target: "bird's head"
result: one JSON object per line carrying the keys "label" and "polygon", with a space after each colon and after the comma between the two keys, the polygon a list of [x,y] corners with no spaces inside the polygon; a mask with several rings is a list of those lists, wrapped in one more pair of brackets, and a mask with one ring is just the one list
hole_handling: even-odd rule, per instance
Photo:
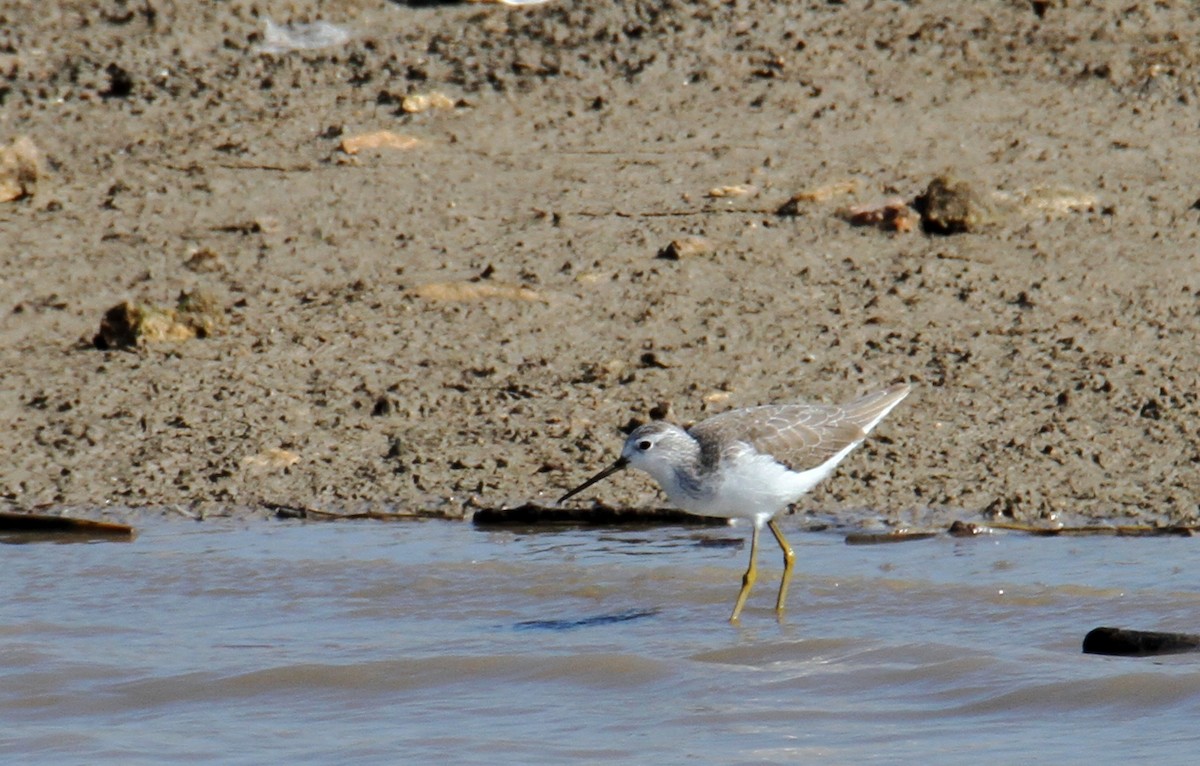
{"label": "bird's head", "polygon": [[660,420],[639,427],[629,434],[624,443],[621,455],[617,461],[560,498],[560,503],[607,477],[627,467],[631,467],[644,471],[664,486],[680,464],[693,459],[698,448],[694,439],[680,427]]}

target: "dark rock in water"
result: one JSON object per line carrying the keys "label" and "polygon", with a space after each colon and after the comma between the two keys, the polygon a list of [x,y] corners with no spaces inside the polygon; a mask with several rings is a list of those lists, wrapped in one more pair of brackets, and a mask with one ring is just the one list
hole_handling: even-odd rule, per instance
{"label": "dark rock in water", "polygon": [[598,503],[585,507],[555,507],[528,503],[512,508],[485,508],[474,511],[473,522],[480,526],[523,526],[545,524],[562,524],[612,526],[693,525],[728,525],[728,520],[721,518],[696,516],[679,510],[659,508],[646,509],[630,508],[617,508]]}
{"label": "dark rock in water", "polygon": [[974,523],[955,520],[950,526],[948,530],[949,535],[957,537],[971,537],[985,534],[987,530]]}
{"label": "dark rock in water", "polygon": [[1130,630],[1110,627],[1096,627],[1083,638],[1082,653],[1117,656],[1150,656],[1200,651],[1200,635]]}

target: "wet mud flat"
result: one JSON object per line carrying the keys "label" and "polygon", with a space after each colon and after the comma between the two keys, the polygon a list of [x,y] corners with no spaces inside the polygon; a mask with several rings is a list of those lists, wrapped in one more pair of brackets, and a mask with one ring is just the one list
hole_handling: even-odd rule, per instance
{"label": "wet mud flat", "polygon": [[[7,510],[125,514],[268,515],[276,504],[341,513],[400,511],[463,518],[478,510],[544,503],[615,456],[623,430],[657,416],[687,423],[729,408],[786,400],[842,401],[896,379],[913,383],[915,393],[842,469],[804,501],[804,510],[852,517],[866,508],[892,529],[920,520],[1173,526],[1197,523],[1197,324],[1200,284],[1194,265],[1197,142],[1188,139],[1197,93],[1197,14],[1189,7],[934,2],[879,10],[821,3],[552,3],[530,8],[359,2],[186,5],[16,1],[0,15],[0,340],[0,501]],[[312,49],[271,49],[265,19],[277,24],[327,22],[348,33]],[[622,476],[605,489],[604,503],[641,509],[661,503],[645,480]]]}

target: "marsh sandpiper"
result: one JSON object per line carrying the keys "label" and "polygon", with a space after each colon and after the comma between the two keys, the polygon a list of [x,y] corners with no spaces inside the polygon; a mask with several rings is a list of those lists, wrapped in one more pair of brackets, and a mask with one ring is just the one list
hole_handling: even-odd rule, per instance
{"label": "marsh sandpiper", "polygon": [[807,404],[801,403],[758,406],[724,412],[685,429],[659,420],[641,426],[630,433],[616,462],[558,499],[561,503],[621,469],[632,467],[648,473],[664,491],[671,503],[686,511],[697,515],[749,520],[753,523],[749,564],[730,619],[736,625],[757,575],[757,549],[761,529],[767,525],[784,553],[784,569],[776,603],[776,613],[782,618],[795,556],[774,517],[825,478],[911,390],[907,384],[897,384],[842,405]]}

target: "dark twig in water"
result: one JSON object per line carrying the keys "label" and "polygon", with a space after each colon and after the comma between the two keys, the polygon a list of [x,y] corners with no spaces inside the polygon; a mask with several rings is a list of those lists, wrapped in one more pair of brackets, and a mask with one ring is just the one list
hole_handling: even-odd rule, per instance
{"label": "dark twig in water", "polygon": [[267,502],[262,504],[264,508],[273,511],[278,518],[323,521],[373,520],[382,521],[407,521],[432,518],[443,519],[447,517],[444,512],[417,509],[403,512],[366,511],[354,512],[340,512],[323,510],[311,507]]}
{"label": "dark twig in water", "polygon": [[[955,520],[945,532],[953,537],[969,537],[990,534],[998,530],[1020,532],[1036,536],[1107,536],[1130,537],[1184,536],[1193,536],[1200,532],[1200,527],[1189,525],[1156,526],[1148,525],[1094,525],[1045,527],[1017,522],[1002,522],[983,524]],[[923,540],[938,536],[942,533],[936,530],[919,530],[897,529],[884,532],[854,532],[846,535],[845,543],[855,545],[889,543]]]}
{"label": "dark twig in water", "polygon": [[135,533],[133,526],[116,523],[49,515],[32,514],[8,512],[0,512],[0,532],[39,535],[76,535],[84,537],[115,537],[132,538]]}
{"label": "dark twig in water", "polygon": [[1151,656],[1200,651],[1200,635],[1131,630],[1111,627],[1097,627],[1088,633],[1083,640],[1082,653],[1116,656]]}

